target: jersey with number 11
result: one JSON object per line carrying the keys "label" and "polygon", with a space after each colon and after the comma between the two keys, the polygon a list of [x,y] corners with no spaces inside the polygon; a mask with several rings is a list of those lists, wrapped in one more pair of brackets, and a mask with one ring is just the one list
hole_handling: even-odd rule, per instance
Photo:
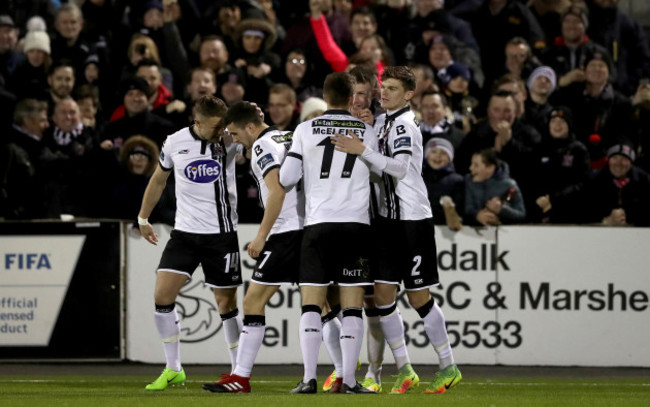
{"label": "jersey with number 11", "polygon": [[344,110],[328,110],[323,115],[300,124],[294,132],[292,146],[288,155],[302,160],[304,189],[306,206],[305,215],[305,226],[321,223],[340,223],[345,222],[369,224],[369,203],[370,189],[369,182],[370,172],[368,166],[356,155],[336,151],[330,137],[336,134],[355,134],[367,146],[375,150],[377,145],[376,133],[372,127],[354,117]]}

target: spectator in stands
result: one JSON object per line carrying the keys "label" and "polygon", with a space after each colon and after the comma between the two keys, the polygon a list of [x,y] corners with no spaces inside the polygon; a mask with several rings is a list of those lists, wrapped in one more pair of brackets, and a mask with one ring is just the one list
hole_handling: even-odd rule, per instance
{"label": "spectator in stands", "polygon": [[434,222],[439,225],[446,225],[452,230],[460,230],[462,226],[462,215],[464,207],[464,178],[456,172],[453,163],[454,148],[448,140],[438,137],[434,137],[425,144],[424,150],[425,164],[423,168],[423,178],[427,189],[433,215]]}
{"label": "spectator in stands", "polygon": [[11,76],[24,59],[24,56],[14,50],[17,39],[17,30],[15,27],[13,19],[8,15],[0,15],[0,76],[7,82]]}
{"label": "spectator in stands", "polygon": [[548,113],[547,133],[535,154],[537,168],[534,172],[536,180],[533,184],[536,207],[532,207],[528,217],[533,222],[568,223],[578,223],[583,209],[579,203],[580,198],[589,169],[589,157],[586,147],[581,142],[577,141],[572,131],[573,123],[571,112],[568,108],[561,106]]}
{"label": "spectator in stands", "polygon": [[473,110],[478,106],[478,99],[470,94],[470,86],[471,74],[469,69],[463,63],[455,62],[446,68],[443,80],[443,89],[448,102],[448,106],[452,113],[453,117],[453,125],[459,128],[464,133],[468,133],[476,122],[476,118],[473,114]]}
{"label": "spectator in stands", "polygon": [[371,34],[360,42],[359,54],[363,56],[371,59],[377,71],[377,77],[380,79],[385,67],[393,65],[393,60],[392,53],[386,44],[383,38],[378,34]]}
{"label": "spectator in stands", "polygon": [[[445,95],[435,90],[424,91],[420,101],[422,116],[420,123],[420,128],[423,138],[423,144],[425,144],[431,139],[435,137],[444,139],[450,142],[455,152],[460,145],[465,136],[462,130],[455,126],[449,117],[451,113],[449,109]],[[453,153],[450,157],[453,159]]]}
{"label": "spectator in stands", "polygon": [[162,83],[169,89],[173,89],[174,77],[171,70],[162,65],[161,59],[158,47],[151,37],[140,33],[136,33],[131,38],[127,51],[128,62],[123,65],[121,76],[122,80],[127,78],[136,74],[138,64],[143,60],[152,60],[158,63],[162,78]]}
{"label": "spectator in stands", "polygon": [[290,51],[285,60],[283,75],[280,75],[277,82],[285,83],[291,86],[297,94],[297,98],[299,102],[304,102],[307,98],[320,95],[322,94],[322,90],[313,83],[310,73],[309,62],[304,51],[299,49]]}
{"label": "spectator in stands", "polygon": [[167,136],[171,134],[176,130],[176,126],[171,122],[152,113],[149,110],[148,96],[149,86],[144,79],[137,77],[134,77],[124,80],[121,85],[124,105],[126,113],[124,117],[107,125],[101,146],[105,150],[120,149],[125,141],[130,137],[134,135],[144,135],[150,138],[160,147]]}
{"label": "spectator in stands", "polygon": [[543,50],[546,46],[544,34],[541,28],[528,8],[522,3],[517,0],[486,0],[472,16],[470,20],[473,32],[480,46],[481,54],[482,68],[488,83],[500,76],[505,65],[504,50],[508,41],[515,37],[522,37],[536,51]]}
{"label": "spectator in stands", "polygon": [[416,87],[413,98],[411,100],[411,109],[415,112],[417,117],[420,117],[421,108],[420,104],[424,91],[439,90],[439,87],[434,82],[434,73],[431,67],[427,64],[414,64],[411,68],[416,78]]}
{"label": "spectator in stands", "polygon": [[[142,199],[150,177],[158,164],[159,150],[158,146],[146,136],[135,135],[126,141],[120,152],[120,167],[117,184],[112,192],[110,217],[115,218],[132,220],[134,229],[137,229],[136,216],[139,210]],[[174,182],[165,187],[161,199],[154,209],[149,219],[155,223],[164,223],[173,227],[175,213]]]}
{"label": "spectator in stands", "polygon": [[49,87],[49,101],[51,104],[50,109],[53,109],[57,102],[72,95],[75,84],[75,69],[71,61],[65,60],[61,60],[54,63],[50,68],[47,80]]}
{"label": "spectator in stands", "polygon": [[[606,164],[606,151],[613,145],[619,143],[622,136],[627,138],[634,137],[637,124],[634,117],[630,100],[614,89],[610,81],[610,74],[612,63],[608,54],[595,52],[586,62],[584,73],[585,81],[576,83],[561,89],[556,95],[557,99],[570,108],[573,114],[577,139],[582,142],[588,147],[592,165],[592,169],[600,169]],[[631,140],[634,144],[638,140]]]}
{"label": "spectator in stands", "polygon": [[102,134],[105,126],[105,121],[101,112],[101,107],[98,88],[89,84],[84,84],[77,88],[75,92],[75,100],[79,107],[81,121],[85,127],[91,128],[95,130],[95,134],[99,135]]}
{"label": "spectator in stands", "polygon": [[561,35],[561,17],[572,4],[572,0],[532,0],[532,4],[530,6],[530,11],[539,23],[545,34],[545,38],[550,42],[555,38]]}
{"label": "spectator in stands", "polygon": [[4,136],[5,140],[0,146],[0,191],[0,217],[8,219],[31,219],[44,217],[46,205],[40,165],[40,159],[43,153],[44,147],[42,140],[44,131],[49,127],[47,115],[47,103],[33,99],[23,99],[17,103],[14,114],[14,124],[11,130]]}
{"label": "spectator in stands", "polygon": [[515,114],[517,119],[523,122],[525,117],[525,103],[528,97],[528,96],[525,84],[521,77],[511,73],[507,73],[497,79],[493,84],[493,92],[503,91],[512,93],[515,103],[516,109]]}
{"label": "spectator in stands", "polygon": [[57,9],[54,25],[56,32],[51,45],[52,49],[52,55],[55,60],[66,59],[71,61],[77,75],[77,80],[82,80],[82,68],[87,57],[94,52],[94,45],[87,42],[82,38],[81,34],[84,22],[81,10],[75,3],[66,3]]}
{"label": "spectator in stands", "polygon": [[488,226],[495,226],[501,224],[521,223],[525,218],[526,214],[523,198],[516,181],[510,177],[508,164],[500,160],[495,149],[490,148],[473,153],[471,161],[470,173],[465,176],[465,212],[464,222],[468,224]]}
{"label": "spectator in stands", "polygon": [[247,19],[241,21],[236,28],[234,39],[235,43],[235,51],[233,57],[235,66],[243,71],[246,75],[247,90],[246,99],[261,105],[268,99],[268,89],[272,84],[271,77],[277,75],[281,64],[281,58],[271,50],[277,38],[273,25],[262,19]]}
{"label": "spectator in stands", "polygon": [[586,215],[586,221],[597,223],[607,226],[650,226],[650,177],[646,172],[634,165],[636,154],[632,144],[617,144],[610,147],[607,154],[609,158],[607,165],[593,176],[587,183],[583,210]]}
{"label": "spectator in stands", "polygon": [[[138,64],[136,71],[136,76],[145,80],[149,86],[147,94],[148,94],[148,103],[152,110],[163,108],[169,104],[172,99],[172,95],[170,91],[162,82],[162,76],[159,64],[154,59],[143,59]],[[125,111],[124,105],[122,105],[117,107],[111,116],[110,120],[115,121],[123,117],[124,117]]]}
{"label": "spectator in stands", "polygon": [[636,90],[639,80],[643,77],[644,73],[650,71],[650,47],[645,33],[642,27],[636,22],[618,9],[618,0],[586,0],[589,7],[591,24],[587,31],[591,39],[605,47],[612,57],[616,73],[616,88],[626,95],[632,95]]}
{"label": "spectator in stands", "polygon": [[350,25],[351,43],[342,46],[347,55],[351,55],[361,49],[363,39],[376,33],[378,26],[375,15],[370,8],[362,7],[353,11],[351,15]]}
{"label": "spectator in stands", "polygon": [[423,22],[433,13],[439,13],[445,18],[449,27],[448,33],[463,43],[472,48],[477,52],[480,52],[480,49],[472,31],[471,25],[466,21],[451,14],[444,10],[444,0],[416,0],[415,5],[416,15],[413,20],[413,24],[423,27],[427,25]]}
{"label": "spectator in stands", "polygon": [[530,97],[525,100],[525,110],[524,121],[537,129],[544,129],[547,124],[548,116],[553,109],[552,105],[549,103],[549,99],[556,87],[556,75],[552,68],[545,66],[540,66],[533,71],[528,78],[527,85]]}
{"label": "spectator in stands", "polygon": [[431,41],[428,51],[428,62],[434,69],[438,86],[443,86],[446,72],[446,68],[454,62],[458,62],[462,63],[469,68],[472,74],[473,85],[478,89],[482,87],[484,79],[483,73],[479,56],[474,50],[461,43],[453,37],[446,35],[436,35]]}
{"label": "spectator in stands", "polygon": [[505,63],[506,71],[516,76],[525,80],[531,73],[534,69],[541,65],[541,63],[537,57],[532,53],[530,46],[524,38],[520,37],[515,37],[508,41],[505,47]]}
{"label": "spectator in stands", "polygon": [[47,210],[47,216],[57,218],[62,214],[71,214],[75,216],[86,215],[89,197],[86,188],[94,179],[90,174],[92,167],[91,163],[93,151],[96,145],[96,136],[92,128],[86,127],[82,123],[79,108],[75,100],[68,96],[57,102],[51,118],[53,125],[44,133],[43,142],[49,154],[41,158],[43,168],[46,172],[43,176],[48,205]]}
{"label": "spectator in stands", "polygon": [[545,64],[553,68],[559,78],[558,83],[559,87],[565,87],[573,83],[584,81],[584,70],[588,58],[595,53],[607,54],[606,49],[591,40],[586,36],[586,32],[589,22],[586,9],[578,5],[574,5],[567,10],[562,16],[562,32],[561,36],[554,39],[553,43],[543,55],[542,58]]}
{"label": "spectator in stands", "polygon": [[205,12],[203,20],[199,29],[199,33],[202,38],[209,37],[219,37],[227,48],[232,50],[236,46],[232,39],[235,33],[235,29],[242,19],[242,14],[240,6],[243,3],[236,0],[226,0],[217,2]]}
{"label": "spectator in stands", "polygon": [[516,109],[513,95],[509,92],[500,91],[492,95],[489,101],[487,111],[487,120],[478,123],[474,128],[464,139],[456,155],[455,163],[458,171],[462,173],[466,172],[469,167],[472,155],[476,152],[489,148],[494,148],[500,159],[507,162],[515,179],[524,176],[528,171],[527,165],[530,153],[541,141],[541,136],[534,128],[522,124],[515,116]]}
{"label": "spectator in stands", "polygon": [[42,97],[47,86],[47,78],[49,69],[52,64],[49,35],[43,31],[33,31],[27,33],[23,46],[23,51],[26,55],[25,59],[16,69],[11,77],[7,82],[9,89],[20,99],[27,97]]}
{"label": "spectator in stands", "polygon": [[279,130],[286,131],[293,131],[298,124],[299,116],[296,112],[297,108],[296,95],[293,89],[289,85],[283,84],[274,84],[269,91],[269,98],[267,106],[268,112],[268,117],[273,125]]}
{"label": "spectator in stands", "polygon": [[229,59],[229,52],[223,40],[216,36],[208,36],[203,39],[199,47],[200,67],[212,69],[215,74],[217,83],[217,87],[223,98],[226,103],[233,103],[232,101],[242,100],[244,96],[246,83],[245,84],[244,74],[240,69],[232,66],[228,63]]}

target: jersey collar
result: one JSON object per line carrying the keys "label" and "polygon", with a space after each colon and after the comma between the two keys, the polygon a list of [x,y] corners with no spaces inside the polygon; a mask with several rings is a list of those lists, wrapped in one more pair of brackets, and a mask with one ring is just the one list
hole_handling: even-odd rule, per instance
{"label": "jersey collar", "polygon": [[194,129],[194,125],[190,125],[192,126],[189,126],[189,131],[192,137],[196,140],[203,140],[194,132],[193,127]]}
{"label": "jersey collar", "polygon": [[270,126],[265,129],[258,135],[257,139],[261,139],[265,134],[270,132],[273,131],[277,130],[276,126]]}
{"label": "jersey collar", "polygon": [[389,115],[387,112],[386,117],[386,121],[390,121],[394,120],[399,116],[404,113],[408,111],[410,111],[410,105],[406,105],[406,106],[400,109]]}
{"label": "jersey collar", "polygon": [[322,114],[325,115],[351,115],[349,111],[341,109],[333,109],[331,110],[327,110]]}

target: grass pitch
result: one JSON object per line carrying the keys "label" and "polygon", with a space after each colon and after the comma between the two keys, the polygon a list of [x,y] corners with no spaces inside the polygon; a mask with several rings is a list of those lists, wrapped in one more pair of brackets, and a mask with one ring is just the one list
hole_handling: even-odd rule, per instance
{"label": "grass pitch", "polygon": [[287,393],[298,381],[300,377],[253,377],[251,394],[212,394],[201,389],[201,383],[215,380],[214,376],[192,376],[189,368],[186,386],[169,388],[162,392],[146,392],[143,387],[156,377],[142,376],[103,376],[97,375],[75,376],[41,375],[37,376],[13,375],[0,375],[0,406],[6,407],[77,406],[91,407],[118,406],[138,407],[142,406],[163,407],[241,406],[322,407],[354,406],[359,407],[402,406],[484,406],[488,407],[517,406],[627,406],[650,406],[650,378],[596,378],[592,379],[576,378],[499,378],[477,377],[464,378],[459,385],[442,395],[426,395],[421,393],[428,384],[424,376],[418,390],[404,395],[385,394],[392,384],[392,378],[387,377],[384,383],[384,393],[376,395],[345,395],[320,393],[315,395],[291,395]]}

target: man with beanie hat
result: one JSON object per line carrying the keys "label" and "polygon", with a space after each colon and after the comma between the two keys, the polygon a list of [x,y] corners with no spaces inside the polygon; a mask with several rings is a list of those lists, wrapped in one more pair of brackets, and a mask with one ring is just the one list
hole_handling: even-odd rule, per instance
{"label": "man with beanie hat", "polygon": [[608,226],[650,226],[650,175],[633,164],[636,154],[634,147],[628,142],[612,145],[608,150],[608,161],[607,166],[599,171],[587,184],[585,190],[585,199],[583,206],[587,222],[593,222]]}
{"label": "man with beanie hat", "polygon": [[569,223],[576,223],[579,218],[579,214],[582,209],[579,204],[579,192],[583,186],[589,170],[589,155],[584,144],[576,140],[572,130],[573,124],[571,111],[562,105],[551,110],[546,119],[545,136],[541,144],[534,154],[535,165],[531,187],[531,198],[535,200],[535,204],[530,207],[529,216],[532,222]]}
{"label": "man with beanie hat", "polygon": [[556,76],[554,70],[548,66],[540,66],[534,70],[528,78],[527,85],[529,92],[529,96],[524,103],[525,108],[524,121],[538,129],[543,129],[547,123],[547,116],[553,108],[549,102],[549,98],[556,88]]}
{"label": "man with beanie hat", "polygon": [[618,1],[604,0],[586,0],[590,13],[591,26],[587,30],[589,37],[594,41],[604,46],[612,57],[613,64],[616,69],[617,75],[615,80],[618,90],[628,96],[634,93],[640,79],[644,77],[644,72],[650,71],[650,49],[647,36],[642,26],[623,12],[618,7]]}

